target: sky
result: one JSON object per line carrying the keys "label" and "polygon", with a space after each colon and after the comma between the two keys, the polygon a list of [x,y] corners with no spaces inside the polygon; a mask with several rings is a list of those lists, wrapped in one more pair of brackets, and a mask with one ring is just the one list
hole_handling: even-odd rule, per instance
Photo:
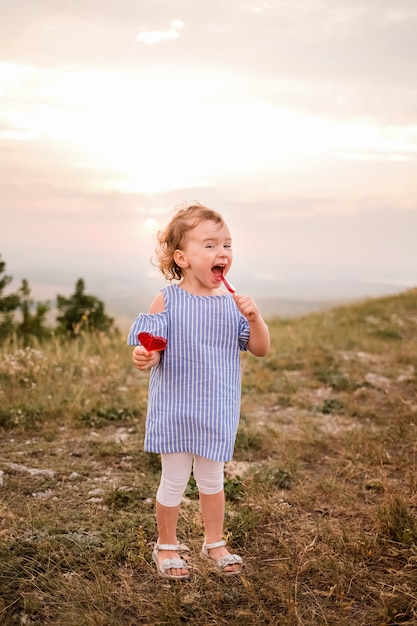
{"label": "sky", "polygon": [[165,225],[178,205],[196,200],[221,212],[233,232],[234,263],[229,275],[238,290],[262,298],[345,298],[397,292],[416,285],[417,264],[417,5],[415,0],[125,0],[73,0],[68,4],[51,0],[0,0],[0,252],[8,273],[17,280],[28,279],[35,300],[72,292],[79,276],[85,279],[87,291],[125,307],[141,307],[165,283],[152,263],[156,231]]}

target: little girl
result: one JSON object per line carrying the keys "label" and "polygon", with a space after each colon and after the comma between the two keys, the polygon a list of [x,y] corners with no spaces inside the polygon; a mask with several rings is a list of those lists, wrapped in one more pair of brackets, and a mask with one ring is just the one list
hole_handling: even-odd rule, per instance
{"label": "little girl", "polygon": [[[148,314],[140,314],[133,323],[128,338],[128,345],[135,345],[132,357],[134,365],[140,370],[151,369],[144,450],[161,454],[162,475],[156,498],[156,517],[159,536],[152,554],[159,576],[172,579],[184,579],[190,576],[190,566],[179,553],[189,548],[178,543],[176,533],[181,501],[192,470],[198,487],[205,532],[202,554],[227,575],[239,574],[243,565],[241,557],[228,551],[222,538],[224,519],[224,463],[232,458],[240,411],[240,363],[239,350],[248,350],[257,356],[264,356],[269,349],[270,342],[268,329],[252,297],[220,290],[223,274],[227,275],[232,263],[231,234],[220,214],[198,203],[177,212],[163,232],[158,234],[157,256],[160,270],[166,279],[179,281],[162,289],[151,304]],[[141,331],[167,339],[166,349],[162,351],[147,350],[137,338]]]}

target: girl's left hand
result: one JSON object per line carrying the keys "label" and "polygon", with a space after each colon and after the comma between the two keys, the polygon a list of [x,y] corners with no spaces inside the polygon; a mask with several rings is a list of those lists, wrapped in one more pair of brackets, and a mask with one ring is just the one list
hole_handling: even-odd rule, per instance
{"label": "girl's left hand", "polygon": [[252,297],[240,294],[234,294],[233,297],[239,310],[246,319],[250,322],[254,322],[258,319],[259,315],[259,311],[257,305]]}

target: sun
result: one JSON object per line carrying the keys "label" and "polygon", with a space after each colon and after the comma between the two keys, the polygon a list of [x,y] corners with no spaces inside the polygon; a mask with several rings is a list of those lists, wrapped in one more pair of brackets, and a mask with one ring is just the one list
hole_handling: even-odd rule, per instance
{"label": "sun", "polygon": [[[258,195],[291,180],[302,171],[308,172],[323,160],[346,159],[413,159],[414,142],[412,131],[401,134],[364,122],[352,122],[314,116],[283,108],[260,93],[245,97],[247,86],[227,70],[206,72],[202,75],[182,68],[174,72],[170,66],[164,65],[132,75],[127,71],[67,68],[47,72],[30,66],[0,64],[0,84],[4,93],[11,93],[13,102],[20,103],[4,112],[5,128],[0,130],[0,138],[24,141],[37,140],[53,146],[61,157],[89,176],[90,185],[101,190],[117,190],[126,194],[155,194],[184,189],[205,189],[223,186],[236,187],[245,195],[251,188]],[[144,233],[154,234],[158,225],[151,218],[140,226]],[[177,94],[166,106],[166,97],[171,93]],[[189,92],[190,83],[193,87],[192,98]]]}
{"label": "sun", "polygon": [[146,218],[144,222],[144,230],[148,233],[153,235],[156,234],[159,229],[159,224],[157,220],[153,218]]}

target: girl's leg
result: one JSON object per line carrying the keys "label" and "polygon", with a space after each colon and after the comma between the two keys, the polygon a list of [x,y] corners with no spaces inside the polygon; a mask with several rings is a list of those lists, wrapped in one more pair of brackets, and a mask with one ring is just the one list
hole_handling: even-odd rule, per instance
{"label": "girl's leg", "polygon": [[[177,544],[177,526],[180,508],[180,504],[182,497],[190,476],[193,456],[187,453],[177,453],[173,454],[161,454],[162,473],[161,479],[156,498],[156,513],[158,532],[158,544]],[[158,559],[160,563],[165,559],[178,558],[179,554],[175,551],[164,551],[159,552]],[[185,569],[171,569],[166,572],[175,576],[186,575],[189,571]]]}
{"label": "girl's leg", "polygon": [[[194,462],[194,475],[199,489],[200,503],[205,529],[205,543],[209,544],[221,541],[223,537],[225,503],[225,499],[223,486],[224,482],[224,463],[210,460],[202,457],[196,456]],[[217,548],[209,549],[209,555],[213,560],[218,561],[221,557],[228,556],[230,553],[225,546]],[[237,572],[242,568],[236,563],[225,567],[225,572]]]}

